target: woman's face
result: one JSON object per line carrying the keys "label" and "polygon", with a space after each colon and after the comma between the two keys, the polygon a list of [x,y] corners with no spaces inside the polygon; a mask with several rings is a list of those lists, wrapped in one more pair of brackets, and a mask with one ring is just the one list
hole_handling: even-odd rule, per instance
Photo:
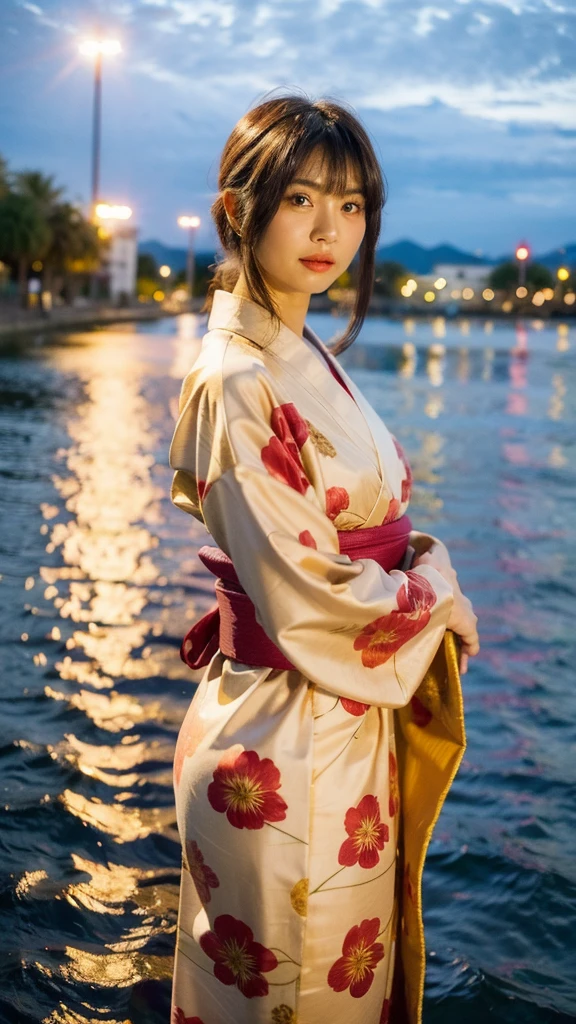
{"label": "woman's face", "polygon": [[[364,200],[361,190],[361,184],[353,170],[349,169],[346,195],[325,194],[322,190],[323,182],[322,155],[316,151],[299,170],[283,196],[278,209],[255,250],[268,286],[278,292],[313,294],[324,292],[348,268],[360,246],[366,227]],[[305,263],[306,257],[325,256],[333,262]]]}

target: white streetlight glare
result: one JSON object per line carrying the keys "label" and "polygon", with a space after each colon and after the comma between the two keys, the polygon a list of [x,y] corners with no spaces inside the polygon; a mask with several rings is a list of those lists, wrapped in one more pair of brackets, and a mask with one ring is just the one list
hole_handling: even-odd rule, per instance
{"label": "white streetlight glare", "polygon": [[129,206],[111,205],[104,203],[98,203],[95,208],[95,213],[98,218],[104,220],[110,219],[119,220],[128,220],[132,215],[132,210]]}
{"label": "white streetlight glare", "polygon": [[194,275],[195,271],[194,260],[193,239],[194,229],[200,226],[201,222],[199,216],[184,215],[180,215],[177,220],[178,225],[183,228],[188,229],[188,246],[186,266],[186,282],[188,295],[191,303],[192,302],[194,289]]}
{"label": "white streetlight glare", "polygon": [[119,40],[109,39],[102,40],[88,39],[79,44],[79,51],[84,56],[94,57],[100,54],[108,56],[120,53],[122,49],[121,44]]}
{"label": "white streetlight glare", "polygon": [[159,269],[159,273],[161,277],[165,278],[169,277],[171,273],[171,269],[170,266],[166,265],[162,265]]}
{"label": "white streetlight glare", "polygon": [[178,218],[178,225],[183,228],[195,228],[200,226],[200,218],[197,216],[192,216],[184,215],[179,217]]}

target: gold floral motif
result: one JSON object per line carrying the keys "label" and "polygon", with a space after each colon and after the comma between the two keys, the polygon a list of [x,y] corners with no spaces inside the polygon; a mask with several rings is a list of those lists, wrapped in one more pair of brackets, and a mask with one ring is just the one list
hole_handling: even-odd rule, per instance
{"label": "gold floral motif", "polygon": [[308,878],[303,878],[296,883],[293,887],[290,894],[290,898],[293,909],[302,917],[307,917],[308,886],[309,882]]}
{"label": "gold floral motif", "polygon": [[287,1004],[282,1004],[272,1009],[272,1016],[271,1020],[272,1024],[297,1024],[297,1018],[295,1013]]}
{"label": "gold floral motif", "polygon": [[337,454],[337,450],[329,440],[308,420],[305,421],[309,429],[311,441],[320,452],[322,454],[331,457],[335,457]]}

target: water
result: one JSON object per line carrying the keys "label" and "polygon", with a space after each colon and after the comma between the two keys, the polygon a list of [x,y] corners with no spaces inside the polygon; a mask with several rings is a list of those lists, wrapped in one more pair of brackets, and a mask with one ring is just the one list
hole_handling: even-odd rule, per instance
{"label": "water", "polygon": [[[194,678],[178,658],[179,641],[191,620],[212,604],[212,581],[195,556],[206,532],[170,504],[167,456],[181,380],[195,356],[206,317],[183,316],[177,320],[17,341],[0,356],[0,585],[2,850],[0,1024],[168,1024],[180,862],[171,777],[175,736],[192,695]],[[443,538],[478,615],[482,649],[463,678],[469,747],[430,844],[424,886],[428,961],[424,1024],[576,1021],[575,695],[576,485],[576,324],[393,322],[370,320],[343,363],[399,438],[411,458],[416,484],[410,510],[414,525]],[[308,322],[327,342],[342,324],[327,315],[311,315]]]}

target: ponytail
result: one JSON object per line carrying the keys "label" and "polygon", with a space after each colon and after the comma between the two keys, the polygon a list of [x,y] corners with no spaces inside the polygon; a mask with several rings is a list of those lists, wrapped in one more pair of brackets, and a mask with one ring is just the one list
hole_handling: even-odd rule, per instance
{"label": "ponytail", "polygon": [[237,256],[228,256],[218,263],[211,265],[210,269],[215,268],[213,275],[209,283],[205,300],[200,312],[210,313],[212,306],[214,292],[218,289],[230,292],[232,292],[240,276],[241,270],[241,263]]}

